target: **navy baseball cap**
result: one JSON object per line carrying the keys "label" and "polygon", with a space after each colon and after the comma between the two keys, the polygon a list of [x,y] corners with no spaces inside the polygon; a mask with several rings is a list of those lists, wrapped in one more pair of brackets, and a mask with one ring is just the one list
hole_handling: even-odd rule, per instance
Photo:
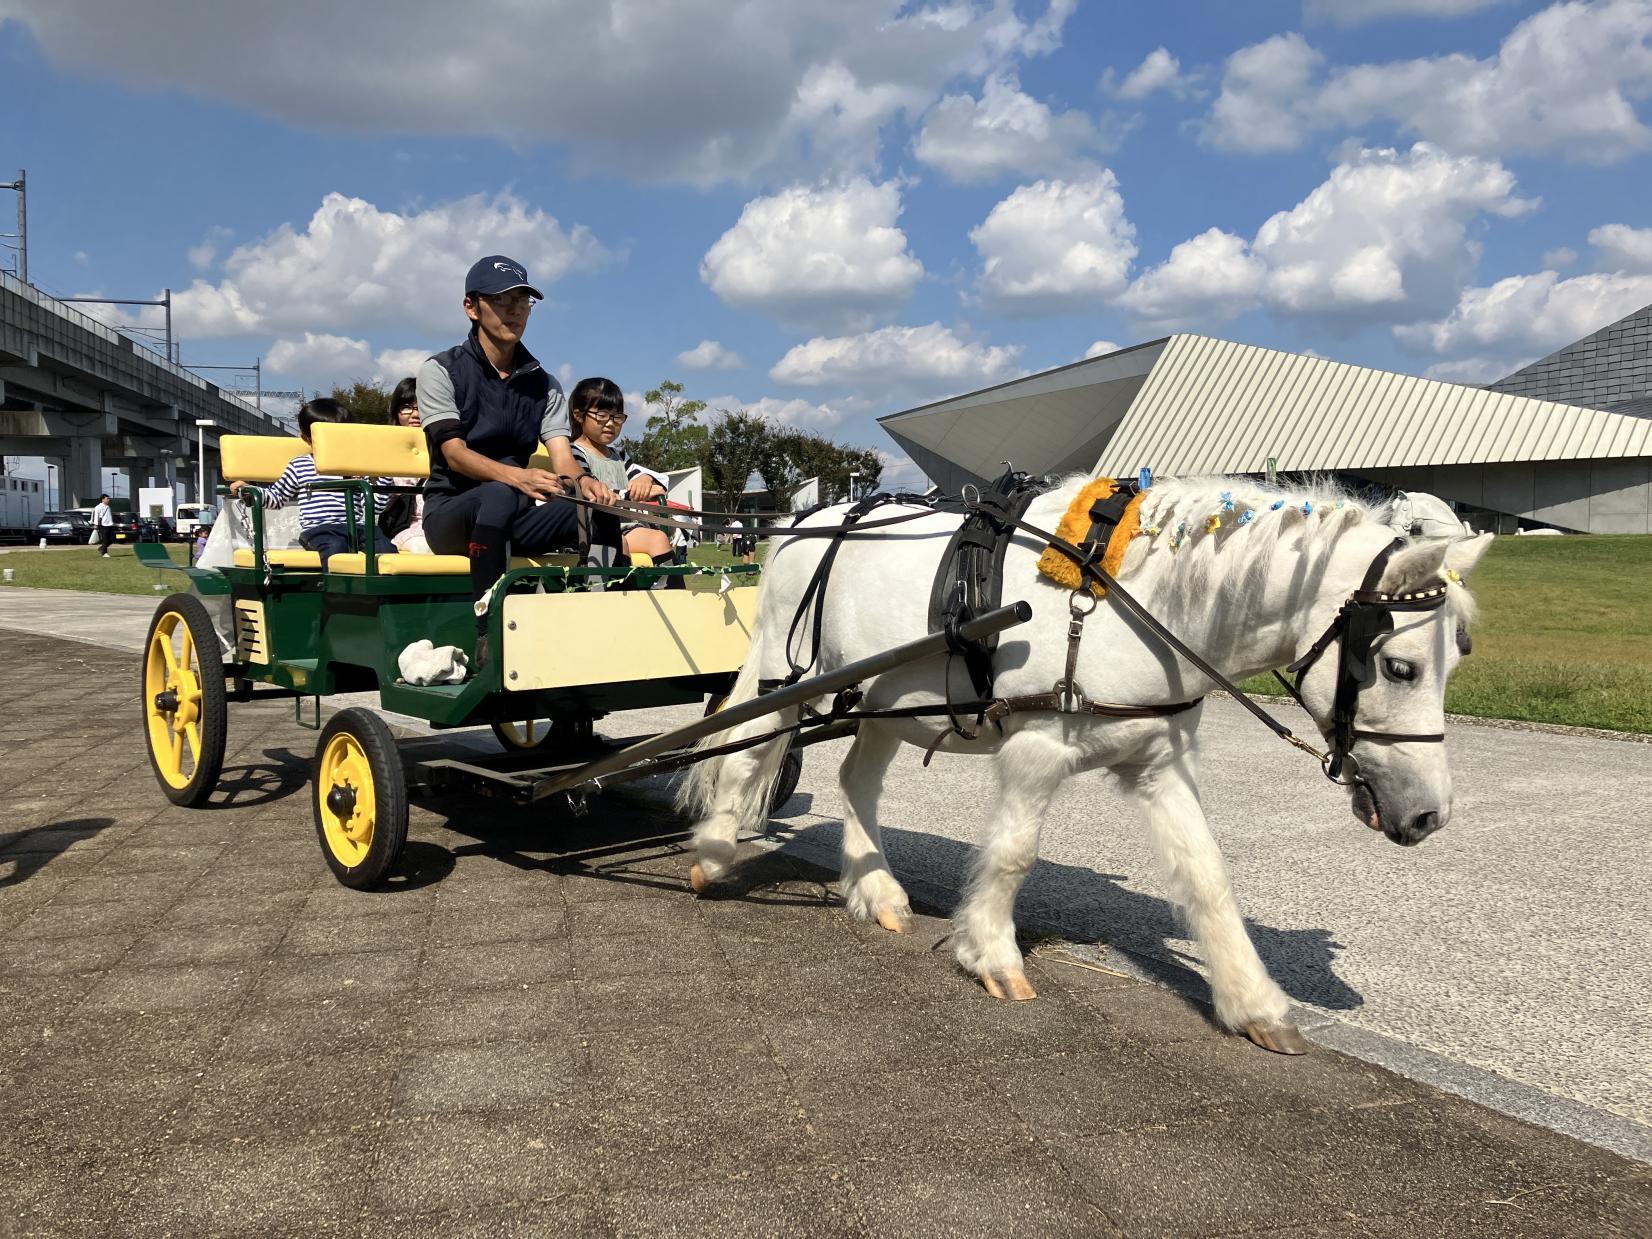
{"label": "navy baseball cap", "polygon": [[544,300],[543,294],[529,282],[525,267],[511,258],[501,255],[491,255],[478,260],[470,269],[466,279],[465,292],[487,295],[496,295],[518,288],[523,288],[537,299]]}

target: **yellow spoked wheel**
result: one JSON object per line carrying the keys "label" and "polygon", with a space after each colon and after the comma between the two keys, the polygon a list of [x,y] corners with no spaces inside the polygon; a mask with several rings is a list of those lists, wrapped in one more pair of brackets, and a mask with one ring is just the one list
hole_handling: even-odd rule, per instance
{"label": "yellow spoked wheel", "polygon": [[530,752],[550,746],[560,747],[581,747],[589,744],[594,737],[594,719],[587,717],[550,720],[541,719],[491,724],[491,730],[503,749],[509,752]]}
{"label": "yellow spoked wheel", "polygon": [[178,594],[163,601],[151,623],[143,659],[141,700],[147,752],[163,793],[174,803],[191,808],[203,804],[214,790],[222,771],[227,735],[227,708],[224,665],[219,639],[204,604],[194,595]]}
{"label": "yellow spoked wheel", "polygon": [[399,858],[406,841],[408,809],[405,776],[393,736],[379,717],[369,710],[352,707],[332,717],[318,743],[314,779],[313,801],[318,838],[330,868],[341,883],[358,890],[381,882]]}

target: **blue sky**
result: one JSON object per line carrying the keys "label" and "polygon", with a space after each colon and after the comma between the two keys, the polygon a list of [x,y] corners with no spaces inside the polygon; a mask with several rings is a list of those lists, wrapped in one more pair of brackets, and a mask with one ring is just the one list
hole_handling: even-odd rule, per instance
{"label": "blue sky", "polygon": [[1652,0],[1535,4],[1504,0],[1332,0],[1162,3],[818,0],[474,3],[465,8],[408,0],[390,18],[329,3],[60,0],[0,0],[0,173],[29,170],[31,277],[48,292],[145,298],[172,287],[186,364],[265,362],[265,386],[314,388],[353,377],[394,379],[462,335],[461,276],[473,257],[500,250],[525,261],[550,298],[535,311],[527,343],[565,377],[605,373],[632,394],[674,376],[694,395],[890,451],[893,480],[907,480],[875,416],[1182,329],[1466,381],[1486,381],[1652,300],[1648,95],[1652,93]]}

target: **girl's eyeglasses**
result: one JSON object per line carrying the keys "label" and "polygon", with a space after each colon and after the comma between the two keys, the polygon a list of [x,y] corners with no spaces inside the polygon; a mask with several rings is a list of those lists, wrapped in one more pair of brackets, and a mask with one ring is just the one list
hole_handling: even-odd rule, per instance
{"label": "girl's eyeglasses", "polygon": [[606,413],[593,410],[583,410],[578,415],[584,419],[615,425],[622,425],[627,419],[627,415],[623,412]]}

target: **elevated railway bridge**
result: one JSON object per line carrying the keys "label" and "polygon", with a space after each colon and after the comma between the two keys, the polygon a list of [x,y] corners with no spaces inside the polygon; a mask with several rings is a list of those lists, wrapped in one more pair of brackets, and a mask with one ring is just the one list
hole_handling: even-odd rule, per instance
{"label": "elevated railway bridge", "polygon": [[287,424],[178,365],[134,340],[6,273],[0,272],[0,454],[43,457],[61,467],[61,506],[80,506],[96,501],[105,467],[124,470],[132,477],[134,489],[152,477],[162,484],[197,476],[197,449],[204,439],[206,481],[209,488],[218,480],[218,440],[224,434],[290,434]]}

